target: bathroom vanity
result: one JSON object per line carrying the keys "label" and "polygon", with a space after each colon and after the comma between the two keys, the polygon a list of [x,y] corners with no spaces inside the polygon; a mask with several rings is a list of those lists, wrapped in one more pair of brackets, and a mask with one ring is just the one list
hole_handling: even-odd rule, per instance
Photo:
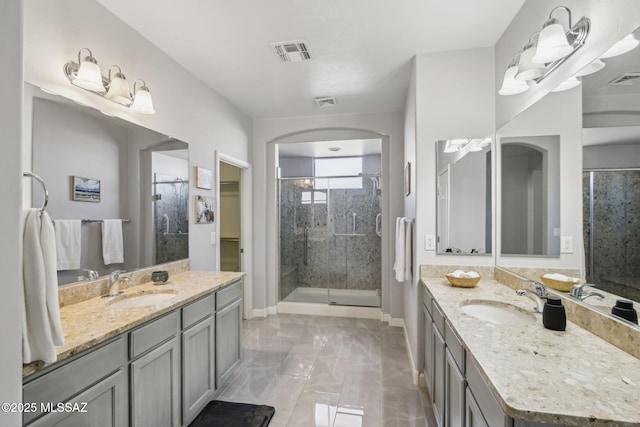
{"label": "bathroom vanity", "polygon": [[[187,426],[208,402],[215,397],[240,361],[241,351],[243,273],[186,271],[172,276],[167,285],[155,285],[149,282],[128,288],[120,299],[93,298],[61,308],[62,325],[65,333],[65,345],[58,347],[58,361],[45,367],[35,364],[26,365],[23,370],[23,403],[33,405],[33,410],[24,413],[23,424],[31,426],[72,425],[112,426]],[[154,305],[137,305],[135,298],[164,296]]]}
{"label": "bathroom vanity", "polygon": [[[637,398],[640,393],[640,361],[630,355],[573,323],[569,322],[564,333],[543,328],[540,314],[533,312],[534,301],[516,294],[514,289],[486,275],[475,288],[453,288],[444,277],[424,274],[427,268],[423,265],[422,316],[424,323],[424,376],[433,401],[436,418],[440,426],[505,426],[623,426],[640,425],[640,409]],[[487,316],[466,309],[471,306],[492,306]],[[491,312],[496,308],[502,311],[499,318],[491,319]]]}

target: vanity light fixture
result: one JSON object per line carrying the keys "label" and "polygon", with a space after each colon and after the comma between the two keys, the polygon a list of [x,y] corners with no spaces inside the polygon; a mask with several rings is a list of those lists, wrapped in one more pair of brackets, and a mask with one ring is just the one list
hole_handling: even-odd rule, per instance
{"label": "vanity light fixture", "polygon": [[605,67],[605,63],[599,59],[596,59],[589,64],[576,73],[575,76],[579,77],[588,75],[599,71]]}
{"label": "vanity light fixture", "polygon": [[637,47],[640,42],[635,38],[633,34],[630,34],[625,37],[617,42],[602,55],[599,57],[602,59],[609,58],[623,54],[628,52]]}
{"label": "vanity light fixture", "polygon": [[[587,17],[583,17],[573,26],[571,22],[571,11],[562,5],[552,10],[541,31],[532,34],[523,49],[512,61],[505,72],[502,88],[498,91],[500,95],[514,95],[524,92],[531,86],[530,82],[539,83],[584,45],[590,30],[590,21]],[[565,32],[563,27],[556,18],[551,17],[557,9],[565,10],[569,16],[569,30]],[[524,83],[528,86],[514,84],[514,80]],[[533,41],[537,35],[537,42]],[[513,64],[517,64],[515,69]]]}
{"label": "vanity light fixture", "polygon": [[581,84],[580,80],[577,77],[573,76],[567,79],[563,82],[561,83],[554,89],[550,92],[559,92],[571,89]]}
{"label": "vanity light fixture", "polygon": [[492,142],[490,138],[486,138],[484,139],[458,139],[446,140],[444,150],[445,153],[452,153],[461,151],[470,152],[474,152],[481,151]]}
{"label": "vanity light fixture", "polygon": [[[111,101],[130,108],[134,111],[146,114],[154,114],[153,102],[148,88],[143,80],[137,80],[134,84],[134,92],[132,96],[126,79],[118,65],[111,66],[108,71],[107,77],[103,76],[101,70],[91,52],[88,48],[82,48],[78,53],[78,64],[72,61],[65,64],[63,69],[66,76],[72,84],[86,90],[101,96]],[[82,60],[82,52],[86,50],[89,54]],[[142,85],[138,88],[135,85],[142,81]]]}

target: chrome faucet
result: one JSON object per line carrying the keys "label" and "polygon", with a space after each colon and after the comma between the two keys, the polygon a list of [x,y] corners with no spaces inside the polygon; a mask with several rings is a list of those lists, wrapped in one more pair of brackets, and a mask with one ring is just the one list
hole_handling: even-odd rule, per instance
{"label": "chrome faucet", "polygon": [[593,291],[584,293],[583,286],[594,286],[585,282],[580,284],[576,284],[571,287],[570,292],[570,296],[575,298],[580,301],[584,301],[588,298],[592,297],[596,297],[603,301],[604,295],[598,292]]}
{"label": "chrome faucet", "polygon": [[110,287],[108,293],[102,297],[111,297],[120,295],[123,293],[120,289],[120,282],[124,282],[129,283],[132,279],[129,277],[121,277],[119,276],[126,271],[120,270],[116,270],[110,273]]}
{"label": "chrome faucet", "polygon": [[89,281],[96,280],[99,278],[99,274],[96,270],[86,269],[81,269],[80,271],[86,272],[88,276],[78,276],[78,281]]}
{"label": "chrome faucet", "polygon": [[521,289],[516,291],[517,295],[522,296],[529,296],[536,302],[535,312],[542,313],[544,306],[544,299],[547,295],[547,290],[545,286],[541,283],[536,281],[530,280],[526,280],[527,283],[532,283],[535,287],[535,291],[527,289]]}

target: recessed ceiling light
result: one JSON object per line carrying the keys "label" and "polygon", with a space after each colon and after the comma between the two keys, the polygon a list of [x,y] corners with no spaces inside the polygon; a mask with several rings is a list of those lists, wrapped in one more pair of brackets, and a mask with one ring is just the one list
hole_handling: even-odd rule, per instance
{"label": "recessed ceiling light", "polygon": [[339,147],[329,147],[328,150],[334,152],[340,151],[342,149]]}

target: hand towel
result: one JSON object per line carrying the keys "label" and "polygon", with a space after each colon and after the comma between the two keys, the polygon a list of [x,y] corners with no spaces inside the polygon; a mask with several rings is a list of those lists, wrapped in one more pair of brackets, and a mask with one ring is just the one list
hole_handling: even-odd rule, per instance
{"label": "hand towel", "polygon": [[412,277],[412,237],[411,220],[405,217],[396,217],[395,252],[396,260],[393,268],[395,272],[396,281],[400,282],[411,281]]}
{"label": "hand towel", "polygon": [[105,219],[102,223],[102,239],[103,259],[105,265],[124,263],[123,237],[122,226],[122,220],[118,219]]}
{"label": "hand towel", "polygon": [[56,268],[56,240],[53,224],[48,214],[37,209],[28,209],[24,215],[23,244],[23,290],[24,294],[23,329],[23,364],[38,360],[48,363],[54,362],[57,358],[55,346],[64,345],[64,336],[62,331],[58,301],[58,288]]}
{"label": "hand towel", "polygon": [[80,269],[81,255],[81,220],[54,220],[57,257],[57,270],[71,270]]}

